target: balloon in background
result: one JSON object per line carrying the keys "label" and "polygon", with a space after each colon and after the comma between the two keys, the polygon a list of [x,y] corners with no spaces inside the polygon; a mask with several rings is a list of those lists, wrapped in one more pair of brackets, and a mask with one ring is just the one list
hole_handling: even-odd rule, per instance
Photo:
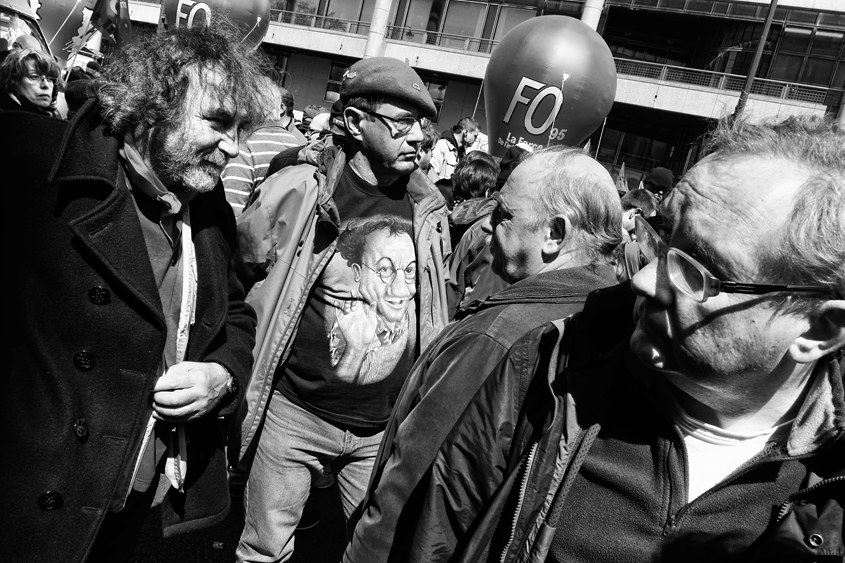
{"label": "balloon in background", "polygon": [[199,23],[214,25],[215,16],[220,15],[228,17],[241,30],[246,42],[254,47],[258,46],[266,34],[269,27],[270,9],[270,0],[162,0],[162,10],[168,24],[171,28],[187,26],[192,26]]}
{"label": "balloon in background", "polygon": [[509,146],[524,143],[540,148],[556,144],[579,146],[600,125],[612,106],[616,91],[616,70],[610,49],[598,33],[579,20],[564,16],[539,16],[515,26],[495,48],[487,68],[483,87],[489,139],[489,153],[502,157]]}

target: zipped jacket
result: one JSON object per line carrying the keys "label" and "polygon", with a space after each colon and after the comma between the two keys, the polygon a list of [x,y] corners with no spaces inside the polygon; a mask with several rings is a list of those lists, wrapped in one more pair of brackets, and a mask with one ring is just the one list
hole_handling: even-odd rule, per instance
{"label": "zipped jacket", "polygon": [[[276,367],[287,359],[312,287],[335,253],[341,218],[332,198],[346,165],[346,155],[340,146],[327,146],[318,152],[307,146],[300,151],[301,164],[281,170],[265,179],[238,220],[238,241],[244,262],[261,279],[249,292],[246,302],[254,307],[258,316],[254,367],[238,417],[240,449],[238,459],[245,455],[258,430],[271,395]],[[447,323],[446,280],[445,260],[450,253],[446,203],[440,193],[418,169],[409,176],[406,188],[412,200],[414,239],[418,268],[418,351],[425,349]]]}
{"label": "zipped jacket", "polygon": [[[669,512],[649,514],[665,523],[658,533],[613,537],[614,545],[633,546],[648,554],[647,561],[841,561],[845,554],[842,541],[845,492],[845,452],[842,436],[845,425],[845,405],[842,381],[845,367],[841,354],[818,362],[816,380],[797,415],[787,439],[769,446],[709,491],[690,502],[686,498],[684,442],[679,430],[661,408],[668,384],[660,375],[641,367],[622,343],[607,359],[591,364],[590,340],[596,333],[586,310],[580,315],[533,330],[513,345],[497,371],[487,378],[440,450],[431,474],[442,494],[428,502],[416,525],[420,531],[404,549],[408,561],[455,561],[546,562],[557,531],[557,525],[580,470],[602,428],[627,426],[634,436],[651,435],[667,454],[669,462],[641,468],[669,488],[666,499],[655,499],[655,507],[668,503]],[[583,514],[577,518],[588,529],[592,522]],[[620,520],[625,507],[619,507],[619,512],[607,518]],[[629,560],[617,551],[613,560]]]}
{"label": "zipped jacket", "polygon": [[[616,284],[612,267],[605,265],[575,267],[541,273],[518,282],[474,307],[459,322],[451,323],[417,361],[398,398],[384,435],[371,480],[361,520],[344,555],[345,563],[377,563],[406,560],[404,552],[422,528],[411,525],[417,514],[427,513],[429,502],[439,502],[442,481],[437,474],[429,481],[429,469],[438,457],[439,450],[490,372],[494,370],[512,344],[528,331],[553,319],[564,317],[581,310],[589,292]],[[457,463],[449,468],[454,473],[472,472],[472,468]],[[449,538],[444,538],[440,553],[454,547]]]}

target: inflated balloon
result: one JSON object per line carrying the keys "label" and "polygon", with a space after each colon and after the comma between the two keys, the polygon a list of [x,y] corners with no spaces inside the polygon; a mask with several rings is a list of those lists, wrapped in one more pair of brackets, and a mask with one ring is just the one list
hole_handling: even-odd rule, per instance
{"label": "inflated balloon", "polygon": [[220,15],[226,16],[242,31],[245,42],[256,48],[261,42],[269,29],[270,7],[270,0],[163,0],[162,5],[162,10],[168,24],[171,28],[184,26],[191,27],[196,24],[209,25],[214,25],[215,16]]}
{"label": "inflated balloon", "polygon": [[599,126],[610,110],[616,93],[616,71],[612,55],[605,41],[590,27],[578,20],[564,16],[542,16],[530,19],[514,27],[493,51],[485,76],[484,95],[491,155],[502,156],[508,147],[522,143],[538,148],[555,144],[580,145]]}

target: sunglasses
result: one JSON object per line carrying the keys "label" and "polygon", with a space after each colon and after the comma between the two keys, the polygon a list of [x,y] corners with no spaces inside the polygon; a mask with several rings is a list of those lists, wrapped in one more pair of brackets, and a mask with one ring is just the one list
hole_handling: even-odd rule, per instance
{"label": "sunglasses", "polygon": [[822,286],[813,286],[745,283],[721,280],[712,275],[702,264],[681,250],[668,246],[646,220],[638,216],[635,220],[635,232],[640,255],[640,262],[636,267],[637,271],[658,258],[662,251],[665,251],[668,277],[671,284],[674,288],[698,302],[703,302],[722,293],[730,293],[759,295],[782,291],[795,292],[830,293],[832,289]]}

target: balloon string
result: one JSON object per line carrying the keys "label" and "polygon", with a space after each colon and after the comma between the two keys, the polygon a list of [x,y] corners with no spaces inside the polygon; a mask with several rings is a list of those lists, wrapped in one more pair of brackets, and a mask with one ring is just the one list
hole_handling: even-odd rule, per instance
{"label": "balloon string", "polygon": [[255,24],[254,25],[246,35],[240,42],[239,44],[244,42],[247,38],[256,28],[260,23],[261,21],[261,16],[259,15]]}
{"label": "balloon string", "polygon": [[50,41],[47,43],[49,47],[56,38],[61,30],[67,22],[73,13],[77,5],[79,4],[80,0],[76,0],[70,11],[65,19]]}

